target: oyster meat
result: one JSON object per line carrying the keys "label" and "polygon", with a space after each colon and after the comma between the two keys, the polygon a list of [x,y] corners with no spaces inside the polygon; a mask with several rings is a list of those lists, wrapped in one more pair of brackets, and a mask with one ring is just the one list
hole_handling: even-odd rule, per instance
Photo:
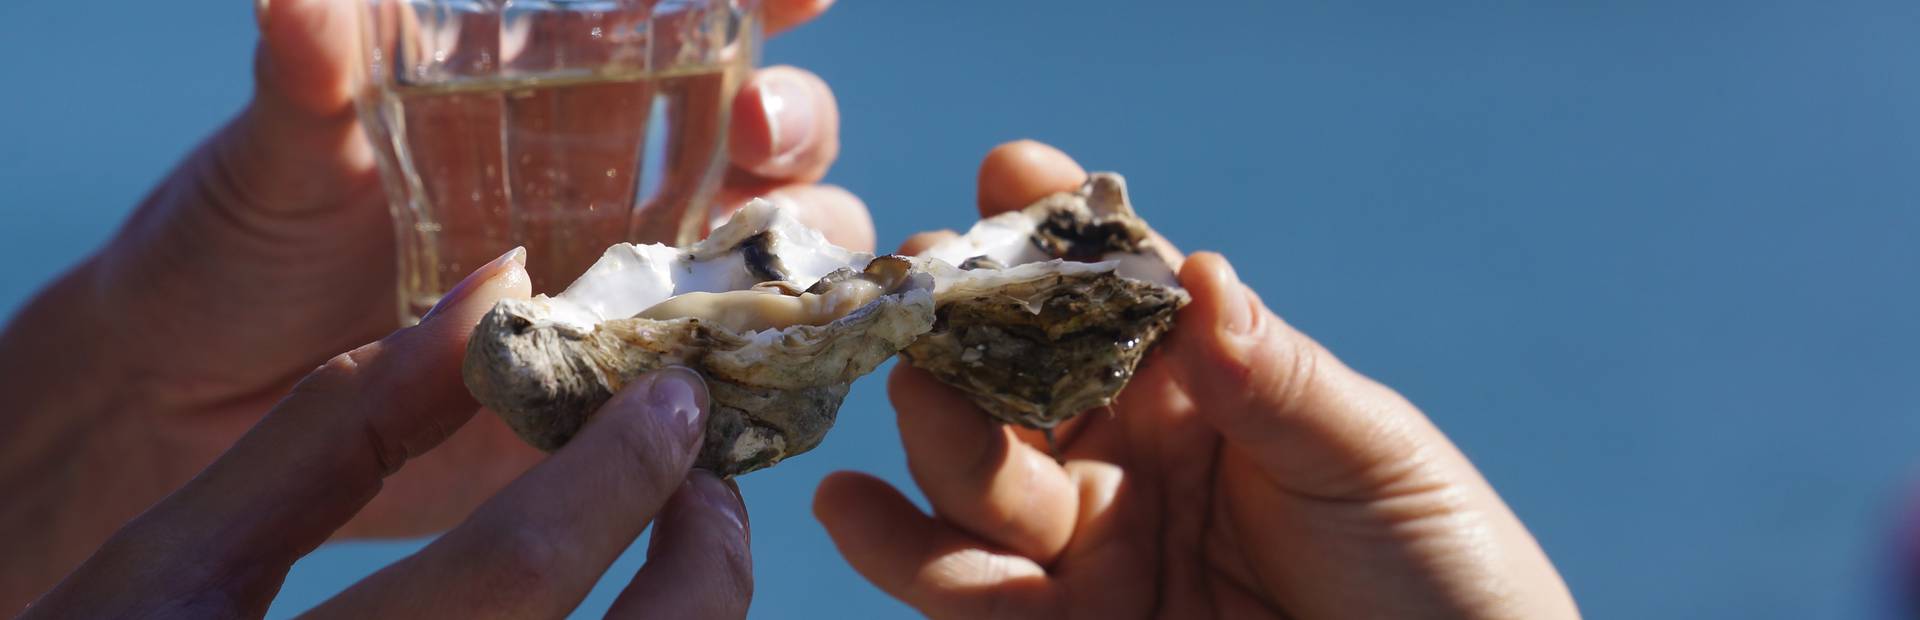
{"label": "oyster meat", "polygon": [[1130,379],[1147,350],[1171,327],[1175,313],[1189,301],[1155,235],[1131,208],[1122,176],[1097,172],[1077,191],[1052,195],[1020,211],[1002,214],[979,222],[964,236],[933,247],[923,255],[922,264],[935,277],[936,324],[903,352],[911,363],[968,394],[974,402],[998,420],[1046,430],[1084,411],[1109,405]]}
{"label": "oyster meat", "polygon": [[617,244],[562,294],[502,301],[483,318],[470,339],[463,371],[466,384],[480,402],[498,413],[526,441],[549,452],[563,445],[610,396],[638,375],[672,365],[691,367],[707,380],[711,397],[707,435],[696,465],[729,477],[762,468],[816,447],[829,429],[852,381],[873,370],[932,327],[934,281],[921,265],[900,256],[875,257],[833,246],[818,232],[801,225],[789,211],[758,200],[691,249]]}

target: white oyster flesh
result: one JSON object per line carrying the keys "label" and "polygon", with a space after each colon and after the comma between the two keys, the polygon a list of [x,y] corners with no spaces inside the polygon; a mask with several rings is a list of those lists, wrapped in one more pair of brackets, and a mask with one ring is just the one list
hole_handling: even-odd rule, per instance
{"label": "white oyster flesh", "polygon": [[697,465],[730,476],[765,467],[817,446],[831,425],[852,380],[868,373],[932,327],[934,278],[904,257],[879,257],[839,248],[799,222],[790,211],[756,200],[693,248],[617,244],[559,296],[501,301],[481,322],[470,339],[464,373],[468,388],[530,443],[547,451],[561,447],[610,396],[638,375],[669,366],[686,366],[704,375],[711,397],[707,437]]}
{"label": "white oyster flesh", "polygon": [[923,255],[924,268],[936,278],[936,326],[903,352],[913,364],[967,393],[986,412],[999,420],[1047,430],[1086,410],[1109,405],[1129,381],[1147,351],[1172,324],[1174,313],[1189,300],[1166,256],[1170,253],[1129,205],[1124,179],[1113,173],[1096,173],[1077,191],[1052,195],[1026,208],[980,221],[966,235],[935,246]]}
{"label": "white oyster flesh", "polygon": [[[1124,178],[1115,173],[1093,173],[1079,191],[1056,194],[1022,210],[1004,213],[979,221],[965,235],[934,246],[921,256],[962,268],[986,258],[994,266],[1013,267],[1065,259],[1110,270],[1124,277],[1178,288],[1177,275],[1130,204]],[[1090,233],[1104,238],[1080,248],[1073,247],[1076,233],[1084,236]],[[1137,239],[1126,239],[1128,233],[1148,235]],[[941,281],[943,289],[953,282]],[[1071,230],[1076,224],[1084,230]],[[1114,230],[1099,230],[1103,225]]]}
{"label": "white oyster flesh", "polygon": [[713,293],[744,290],[766,281],[800,283],[802,288],[841,268],[863,269],[874,256],[841,248],[830,243],[823,234],[800,223],[790,209],[783,209],[765,201],[754,201],[690,250],[661,245],[616,244],[564,291],[553,298],[554,320],[584,327],[610,319],[632,317],[672,297],[693,292]]}

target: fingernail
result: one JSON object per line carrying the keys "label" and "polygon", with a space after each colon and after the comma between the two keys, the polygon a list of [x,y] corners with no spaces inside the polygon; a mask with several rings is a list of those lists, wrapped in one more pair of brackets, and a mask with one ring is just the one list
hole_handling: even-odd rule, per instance
{"label": "fingernail", "polygon": [[688,483],[696,491],[700,500],[725,517],[735,530],[744,532],[746,528],[746,510],[742,499],[737,490],[732,484],[705,470],[694,470],[689,474]]}
{"label": "fingernail", "polygon": [[1222,314],[1221,320],[1229,334],[1244,335],[1252,331],[1255,301],[1249,288],[1242,283],[1232,265],[1223,256],[1220,260],[1221,269],[1220,282],[1222,296],[1220,300]]}
{"label": "fingernail", "polygon": [[772,153],[775,160],[794,156],[813,141],[815,129],[812,88],[801,79],[782,72],[768,73],[760,88],[762,110],[772,138]]}
{"label": "fingernail", "polygon": [[705,412],[708,401],[707,387],[698,373],[683,367],[670,367],[655,372],[652,384],[647,395],[649,405],[656,415],[678,422],[678,427],[687,433],[688,443],[705,432]]}
{"label": "fingernail", "polygon": [[480,284],[492,278],[502,268],[512,265],[518,267],[524,267],[527,253],[524,247],[516,247],[470,274],[445,295],[422,318],[420,322],[424,323],[432,319],[444,310],[457,305],[469,297],[479,288]]}

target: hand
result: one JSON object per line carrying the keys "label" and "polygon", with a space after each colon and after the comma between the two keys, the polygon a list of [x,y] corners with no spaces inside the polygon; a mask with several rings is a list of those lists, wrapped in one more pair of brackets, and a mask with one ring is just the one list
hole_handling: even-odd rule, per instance
{"label": "hand", "polygon": [[[0,557],[0,608],[15,608],[65,574],[120,525],[198,472],[229,446],[305,373],[335,353],[397,328],[392,228],[371,153],[351,106],[353,67],[359,57],[353,0],[261,0],[256,96],[244,112],[186,159],[145,201],[112,242],[38,296],[0,336],[0,390],[10,405],[0,416],[0,528],[40,532]],[[838,152],[838,111],[825,82],[797,68],[777,67],[758,71],[735,102],[728,177],[721,199],[731,205],[760,194],[788,202],[843,246],[871,249],[874,231],[863,204],[845,191],[818,184]],[[501,423],[486,415],[386,484],[380,496],[339,533],[343,536],[414,536],[446,528],[540,458]],[[818,16],[831,3],[824,0],[764,0],[769,32],[789,28]]]}
{"label": "hand", "polygon": [[[440,444],[472,417],[476,406],[459,378],[466,338],[482,315],[500,298],[529,296],[529,281],[517,250],[468,277],[423,323],[336,358],[311,374],[229,450],[192,481],[119,531],[74,573],[25,612],[27,618],[164,616],[257,617],[263,616],[294,561],[317,547],[374,498],[384,480]],[[709,473],[690,469],[704,435],[707,396],[698,374],[671,368],[635,380],[598,411],[578,437],[484,503],[466,520],[425,548],[359,583],[312,612],[320,617],[560,617],[575,608],[619,555],[658,515],[647,563],[616,601],[611,617],[744,617],[752,589],[746,513],[736,488]]]}
{"label": "hand", "polygon": [[[1391,390],[1354,372],[1265,308],[1218,254],[1186,258],[1179,277],[1194,301],[1111,410],[1087,412],[1059,431],[1064,465],[1048,454],[1036,433],[994,423],[954,390],[903,364],[889,383],[911,472],[935,511],[929,518],[885,482],[860,474],[838,472],[821,484],[814,511],[852,566],[877,586],[933,617],[1262,617],[1285,618],[1414,617],[1563,618],[1579,614],[1562,582],[1534,540],[1464,456],[1415,408]],[[987,158],[980,177],[981,210],[985,216],[1017,208],[1048,194],[1077,187],[1086,174],[1066,155],[1032,142],[1002,146]],[[924,248],[936,235],[916,238],[907,251]]]}

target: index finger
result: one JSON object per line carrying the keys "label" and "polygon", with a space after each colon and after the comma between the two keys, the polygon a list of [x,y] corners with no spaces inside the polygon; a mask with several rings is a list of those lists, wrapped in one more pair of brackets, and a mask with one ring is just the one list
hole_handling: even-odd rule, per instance
{"label": "index finger", "polygon": [[[1053,194],[1078,190],[1088,179],[1088,173],[1067,154],[1051,146],[1033,140],[1021,140],[1003,144],[992,150],[983,162],[978,179],[978,198],[981,217],[985,218],[1024,208]],[[1177,272],[1184,259],[1183,253],[1155,230],[1151,235],[1153,242],[1152,249]]]}
{"label": "index finger", "polygon": [[985,157],[978,175],[978,198],[980,214],[984,218],[1023,208],[1052,194],[1077,190],[1087,179],[1087,172],[1067,154],[1051,146],[1033,140],[1020,140],[999,145]]}
{"label": "index finger", "polygon": [[559,617],[575,608],[607,569],[683,486],[703,439],[709,395],[697,373],[677,368],[659,371],[632,382],[591,417],[578,436],[480,507],[464,522],[422,550],[359,583],[318,609],[323,616],[352,617]]}
{"label": "index finger", "polygon": [[896,408],[899,431],[913,478],[926,496],[935,513],[982,540],[998,545],[1045,565],[1053,563],[1072,538],[1078,507],[1078,495],[1068,473],[1054,457],[1015,436],[1008,426],[991,419],[961,394],[919,369],[900,366],[889,376],[888,393]]}

